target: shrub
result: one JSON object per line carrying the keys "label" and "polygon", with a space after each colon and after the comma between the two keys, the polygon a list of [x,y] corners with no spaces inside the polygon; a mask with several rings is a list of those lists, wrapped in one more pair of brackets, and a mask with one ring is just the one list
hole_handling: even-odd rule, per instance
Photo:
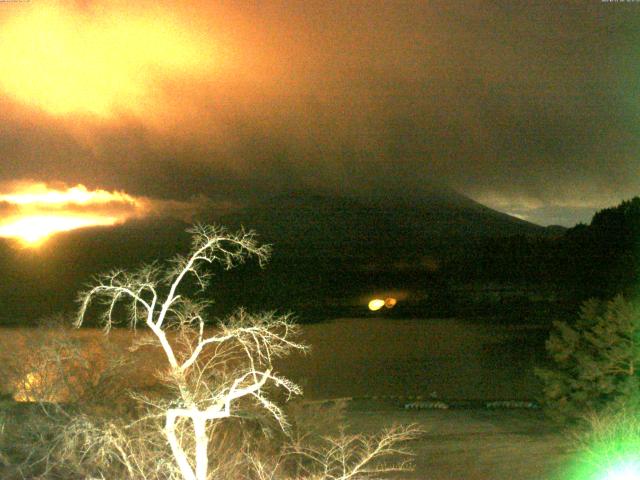
{"label": "shrub", "polygon": [[617,295],[613,300],[606,302],[591,300],[585,302],[575,323],[556,321],[545,345],[554,365],[550,368],[537,369],[536,373],[543,382],[543,402],[549,415],[559,421],[574,421],[588,412],[596,412],[613,403],[627,400],[637,394],[640,363],[640,317],[637,306]]}
{"label": "shrub", "polygon": [[[97,336],[90,339],[81,339],[69,326],[69,318],[58,316],[42,320],[39,329],[25,331],[15,355],[3,367],[3,373],[15,389],[0,407],[0,418],[5,411],[4,431],[0,433],[0,476],[3,480],[28,478],[59,479],[91,478],[95,469],[92,463],[97,457],[93,453],[90,438],[96,436],[96,427],[89,428],[90,424],[110,426],[105,432],[114,424],[123,424],[133,420],[133,400],[121,394],[130,388],[127,374],[131,368],[123,355],[103,338]],[[110,458],[111,466],[100,471],[118,472],[105,478],[126,478]],[[100,349],[96,349],[96,343],[100,343]]]}
{"label": "shrub", "polygon": [[28,329],[16,335],[16,342],[20,347],[16,347],[15,355],[9,358],[0,368],[0,372],[12,388],[12,397],[19,402],[40,402],[52,404],[71,403],[81,406],[95,406],[108,400],[110,410],[114,407],[113,402],[118,391],[126,390],[130,385],[125,384],[127,377],[124,373],[130,370],[131,366],[126,364],[128,357],[105,337],[95,336],[81,338],[72,326],[72,321],[68,316],[57,315],[40,320],[38,328]]}

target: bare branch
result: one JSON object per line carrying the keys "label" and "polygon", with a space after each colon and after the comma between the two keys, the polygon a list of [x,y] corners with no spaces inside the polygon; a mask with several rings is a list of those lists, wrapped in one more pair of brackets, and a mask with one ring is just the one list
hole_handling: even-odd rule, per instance
{"label": "bare branch", "polygon": [[[173,381],[178,391],[181,405],[175,405],[166,409],[165,433],[182,476],[186,479],[205,480],[208,470],[206,422],[231,416],[233,403],[245,397],[253,398],[274,417],[284,431],[289,425],[281,409],[266,396],[264,388],[268,382],[284,390],[289,397],[302,392],[293,382],[273,374],[272,360],[293,350],[306,350],[305,346],[293,339],[299,331],[287,315],[279,316],[274,313],[251,315],[242,309],[220,324],[212,334],[205,335],[207,301],[194,301],[181,295],[178,291],[186,278],[190,275],[202,292],[207,286],[212,274],[203,267],[214,264],[230,269],[254,256],[262,267],[270,253],[270,247],[259,245],[253,232],[242,230],[233,234],[218,226],[197,225],[188,231],[192,234],[192,248],[187,256],[176,256],[163,271],[157,264],[145,266],[133,273],[116,270],[96,278],[96,284],[79,295],[80,308],[75,326],[81,325],[92,302],[97,299],[105,306],[101,319],[107,332],[114,323],[118,305],[122,304],[129,311],[129,323],[133,328],[142,319],[164,351],[170,368],[165,374],[165,379]],[[195,441],[195,458],[192,466],[182,445],[184,440],[176,431],[176,425],[186,419],[192,422]],[[178,327],[176,334],[167,335],[168,329]],[[240,364],[236,370],[230,370],[230,364]],[[204,352],[210,349],[213,353],[207,357]],[[215,376],[218,369],[222,375]]]}
{"label": "bare branch", "polygon": [[412,465],[409,459],[412,455],[405,444],[418,438],[424,433],[415,425],[390,427],[376,436],[348,435],[343,434],[336,438],[330,437],[324,437],[324,446],[313,448],[299,448],[291,452],[311,461],[311,466],[307,468],[308,478],[328,480],[349,480],[378,478],[390,473],[410,470]]}

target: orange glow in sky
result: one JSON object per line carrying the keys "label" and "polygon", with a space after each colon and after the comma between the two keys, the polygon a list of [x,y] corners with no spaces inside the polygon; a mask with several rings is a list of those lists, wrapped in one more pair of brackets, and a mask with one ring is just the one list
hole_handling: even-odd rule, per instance
{"label": "orange glow in sky", "polygon": [[109,117],[120,112],[139,114],[150,109],[162,90],[164,79],[174,80],[206,68],[211,62],[213,54],[210,42],[206,43],[187,26],[182,24],[169,12],[157,8],[146,11],[101,11],[99,15],[82,12],[60,3],[32,2],[13,12],[0,21],[0,63],[5,74],[0,75],[0,91],[16,101],[58,116],[70,114],[87,114],[99,117]]}
{"label": "orange glow in sky", "polygon": [[146,199],[133,197],[123,192],[110,192],[103,190],[89,190],[82,185],[63,189],[49,188],[45,183],[20,183],[0,192],[0,200],[2,207],[0,211],[0,237],[18,239],[24,246],[35,247],[41,244],[53,234],[91,226],[110,226],[123,223],[128,219],[143,215],[148,211],[149,205]]}
{"label": "orange glow in sky", "polygon": [[91,203],[107,203],[116,201],[118,202],[134,204],[135,200],[133,197],[123,192],[110,192],[103,190],[99,190],[89,191],[84,185],[79,185],[61,190],[52,189],[43,183],[32,183],[14,187],[15,190],[8,193],[0,193],[0,201],[18,205],[30,205],[34,204],[55,205],[74,204],[85,205]]}

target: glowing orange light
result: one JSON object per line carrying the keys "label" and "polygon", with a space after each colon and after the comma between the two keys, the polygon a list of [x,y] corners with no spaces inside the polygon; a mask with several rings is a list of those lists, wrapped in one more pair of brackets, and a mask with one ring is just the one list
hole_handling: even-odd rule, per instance
{"label": "glowing orange light", "polygon": [[381,308],[385,306],[385,300],[381,299],[372,299],[368,304],[368,308],[372,311],[376,311],[381,309]]}
{"label": "glowing orange light", "polygon": [[13,399],[17,402],[33,402],[39,400],[34,392],[36,390],[43,384],[41,376],[36,373],[28,373],[16,386],[16,391],[14,392]]}
{"label": "glowing orange light", "polygon": [[56,233],[92,226],[107,226],[114,225],[121,222],[118,218],[110,217],[88,216],[74,216],[52,215],[45,216],[39,215],[33,215],[11,220],[0,227],[0,237],[11,238],[19,238],[26,246],[37,246],[43,243],[47,238]]}
{"label": "glowing orange light", "polygon": [[391,297],[385,299],[384,306],[387,308],[392,308],[397,304],[397,300],[395,298]]}
{"label": "glowing orange light", "polygon": [[49,188],[45,183],[34,183],[32,184],[19,184],[18,189],[20,190],[4,194],[0,194],[0,201],[18,205],[39,204],[46,204],[57,205],[73,203],[74,204],[85,205],[89,203],[107,203],[116,201],[119,202],[136,203],[133,197],[122,192],[110,192],[103,190],[90,191],[83,185],[78,185],[61,191]]}
{"label": "glowing orange light", "polygon": [[19,402],[36,402],[40,401],[49,402],[57,402],[67,399],[64,397],[69,397],[69,392],[66,388],[64,392],[58,391],[50,385],[57,379],[60,385],[59,378],[48,378],[54,376],[44,374],[41,372],[30,372],[15,385],[15,390],[13,396],[14,401]]}
{"label": "glowing orange light", "polygon": [[38,246],[55,233],[93,226],[110,226],[122,223],[130,218],[142,215],[149,209],[149,201],[143,198],[135,198],[123,192],[110,192],[103,190],[90,191],[82,185],[64,189],[53,189],[42,183],[14,184],[11,190],[0,194],[0,200],[9,206],[9,214],[0,218],[0,237],[18,239],[26,246],[31,247]]}
{"label": "glowing orange light", "polygon": [[121,111],[139,113],[147,109],[162,86],[162,80],[207,68],[212,58],[211,46],[205,44],[186,26],[181,24],[167,11],[156,8],[148,12],[137,11],[101,12],[99,16],[83,13],[61,3],[39,3],[19,9],[0,23],[0,60],[4,73],[0,78],[0,91],[17,101],[43,110],[52,115],[79,113],[107,117]]}

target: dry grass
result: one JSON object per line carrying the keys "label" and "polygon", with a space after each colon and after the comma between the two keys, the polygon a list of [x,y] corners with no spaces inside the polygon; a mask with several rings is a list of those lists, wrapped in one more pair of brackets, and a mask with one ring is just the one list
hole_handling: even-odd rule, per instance
{"label": "dry grass", "polygon": [[[551,480],[568,478],[562,475],[566,463],[572,459],[572,454],[568,449],[570,444],[561,433],[553,430],[538,411],[514,410],[492,410],[406,411],[395,405],[374,401],[359,401],[334,405],[322,402],[311,402],[305,405],[300,404],[291,409],[305,412],[295,416],[293,423],[308,422],[317,425],[315,419],[344,417],[326,428],[334,433],[340,424],[348,424],[346,435],[361,433],[369,435],[395,424],[417,424],[425,433],[411,442],[407,446],[415,454],[412,458],[416,471],[396,473],[388,477],[393,479],[420,480]],[[7,471],[0,468],[0,478],[9,479]],[[225,444],[232,449],[235,439],[229,437]]]}
{"label": "dry grass", "polygon": [[572,458],[568,442],[564,434],[554,429],[540,411],[522,410],[436,410],[406,411],[392,404],[379,401],[352,402],[347,417],[353,431],[367,433],[375,432],[393,423],[415,424],[425,433],[411,444],[416,470],[396,475],[393,479],[419,480],[566,480],[566,465]]}
{"label": "dry grass", "polygon": [[[362,480],[370,478],[388,478],[391,473],[405,471],[411,467],[411,444],[421,433],[412,426],[386,428],[375,434],[363,435],[356,432],[329,432],[331,421],[309,431],[302,430],[309,424],[317,427],[315,414],[321,412],[334,418],[336,428],[346,405],[339,403],[329,404],[298,405],[293,410],[294,438],[276,437],[269,433],[280,432],[276,427],[267,431],[259,419],[236,418],[216,424],[211,430],[211,470],[208,479],[215,478],[253,480],[281,479],[302,480]],[[133,480],[181,480],[182,476],[174,463],[162,429],[161,415],[138,418],[93,416],[61,408],[42,410],[38,405],[15,405],[11,412],[14,418],[10,424],[7,438],[0,437],[0,452],[6,461],[0,462],[0,479],[15,480],[27,478],[47,480],[100,479],[127,478]],[[191,450],[188,434],[183,439],[186,450]],[[6,449],[9,444],[18,445],[19,449]]]}

